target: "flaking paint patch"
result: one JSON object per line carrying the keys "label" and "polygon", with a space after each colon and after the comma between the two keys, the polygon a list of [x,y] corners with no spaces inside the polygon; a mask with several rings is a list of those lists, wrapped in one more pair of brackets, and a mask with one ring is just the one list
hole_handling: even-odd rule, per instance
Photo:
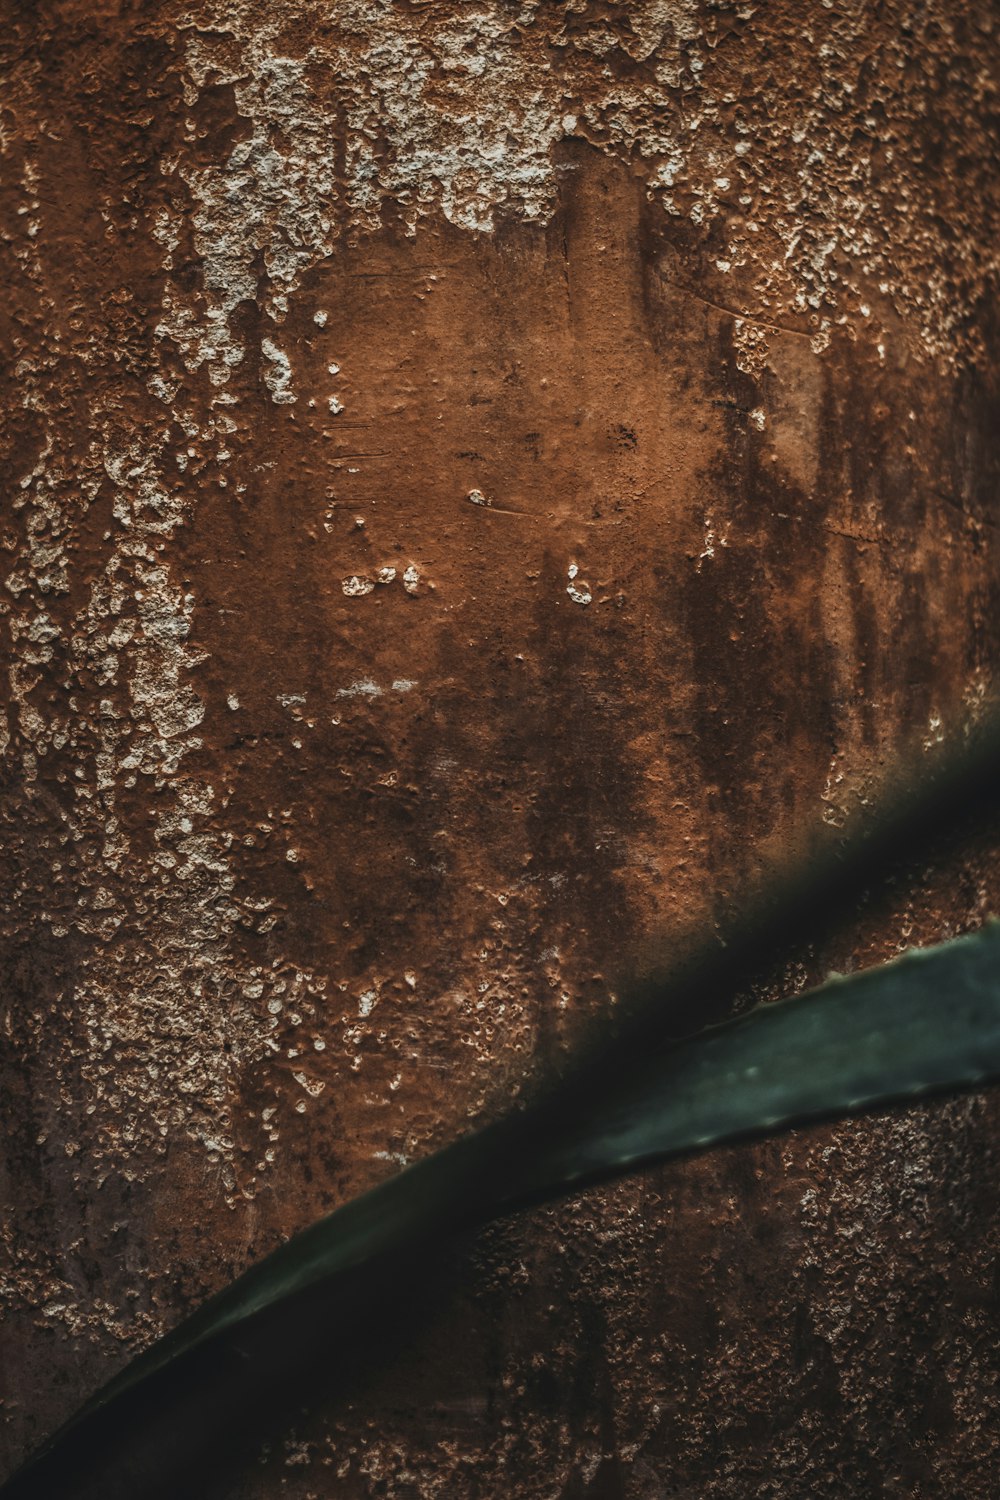
{"label": "flaking paint patch", "polygon": [[[6,586],[17,602],[7,613],[15,652],[8,672],[18,714],[17,750],[28,782],[47,751],[74,746],[77,763],[71,799],[61,812],[63,846],[91,845],[99,851],[106,879],[80,889],[70,916],[49,919],[53,936],[90,938],[93,947],[80,958],[72,1005],[80,1035],[66,1040],[67,1057],[85,1081],[98,1141],[89,1149],[94,1170],[114,1164],[127,1178],[136,1162],[178,1130],[200,1142],[225,1194],[254,1191],[253,1180],[235,1173],[229,1124],[232,1093],[243,1070],[267,1057],[276,1022],[265,1002],[279,976],[260,982],[233,955],[235,925],[271,903],[238,900],[228,851],[234,839],[219,826],[220,800],[213,787],[188,769],[206,710],[191,677],[205,656],[189,644],[195,600],[173,579],[168,546],[188,511],[182,492],[169,486],[162,469],[167,447],[95,441],[91,504],[108,488],[114,529],[107,534],[106,558],[65,633],[30,599],[71,591],[73,554],[49,542],[30,548]],[[23,504],[37,511],[50,538],[66,534],[68,518],[56,496],[66,485],[51,440],[18,488]],[[51,661],[58,646],[72,674],[94,681],[97,703],[70,695],[68,715],[42,713],[32,699],[38,664]],[[121,797],[144,785],[155,793],[149,845],[137,848],[122,810]],[[118,938],[140,920],[127,964]],[[60,906],[57,873],[51,903]]]}
{"label": "flaking paint patch", "polygon": [[[922,273],[936,219],[922,187],[879,174],[877,151],[906,169],[899,146],[876,143],[880,100],[861,87],[872,19],[862,11],[811,18],[806,27],[823,70],[823,88],[784,109],[733,96],[728,60],[731,48],[756,41],[751,9],[741,9],[722,47],[703,28],[694,3],[651,0],[622,17],[578,23],[527,0],[515,15],[492,0],[467,13],[409,13],[382,0],[361,0],[342,9],[304,55],[287,55],[282,39],[302,0],[290,0],[271,16],[250,5],[204,6],[199,29],[186,33],[187,100],[193,108],[204,88],[229,83],[250,130],[220,163],[175,162],[195,204],[189,220],[204,268],[203,289],[192,298],[168,282],[160,333],[179,344],[190,369],[207,363],[212,381],[223,384],[246,352],[230,321],[239,302],[256,299],[280,323],[305,272],[331,255],[345,227],[377,230],[390,203],[410,227],[434,211],[473,234],[489,233],[502,216],[547,223],[559,202],[559,144],[572,136],[643,164],[649,194],[667,216],[681,216],[722,246],[718,290],[693,289],[734,310],[744,369],[759,369],[771,325],[795,317],[821,353],[835,328],[869,316],[877,298],[884,320],[900,315],[914,323],[923,353],[950,358],[964,314],[997,271],[997,256],[975,230],[982,208],[973,203],[956,204],[961,271]],[[619,47],[647,70],[627,79],[608,64]],[[182,227],[163,214],[158,230],[170,263]],[[918,87],[906,105],[917,124],[934,106]],[[338,174],[330,121],[342,119],[344,167]],[[332,86],[336,107],[316,90]],[[985,68],[974,86],[988,87]]]}

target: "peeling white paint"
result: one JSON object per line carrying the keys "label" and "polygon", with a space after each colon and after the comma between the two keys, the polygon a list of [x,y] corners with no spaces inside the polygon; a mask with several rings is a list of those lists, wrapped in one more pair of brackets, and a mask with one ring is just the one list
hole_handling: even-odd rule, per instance
{"label": "peeling white paint", "polygon": [[[582,132],[625,161],[644,161],[648,188],[667,214],[686,213],[695,225],[725,225],[716,267],[727,280],[750,279],[730,296],[764,315],[778,303],[807,315],[817,354],[828,344],[823,308],[869,319],[872,299],[859,291],[858,273],[877,278],[899,309],[920,303],[919,332],[930,352],[946,353],[969,294],[939,278],[920,287],[895,264],[897,247],[924,234],[917,201],[873,190],[872,169],[858,147],[857,76],[867,23],[863,12],[840,15],[826,54],[828,96],[807,105],[791,126],[783,111],[733,122],[731,80],[705,46],[696,0],[644,0],[629,7],[628,23],[555,17],[537,0],[523,0],[515,12],[493,0],[466,12],[400,9],[380,0],[350,0],[301,56],[286,56],[279,38],[296,12],[312,22],[305,0],[288,0],[273,17],[247,0],[209,1],[199,31],[186,34],[186,100],[193,110],[204,87],[229,82],[250,132],[215,163],[182,154],[174,164],[195,206],[188,219],[204,269],[202,289],[188,294],[168,280],[159,334],[177,343],[190,370],[206,366],[212,383],[221,389],[246,352],[230,321],[240,301],[256,300],[275,323],[282,323],[305,272],[334,253],[341,228],[377,230],[388,200],[412,232],[422,216],[435,211],[470,233],[489,233],[501,215],[543,224],[552,217],[560,193],[559,141]],[[181,239],[181,224],[164,208],[153,221],[169,274]],[[641,78],[624,79],[600,61],[619,47],[652,70]],[[729,225],[725,199],[751,204],[773,194],[770,213]],[[272,361],[273,398],[281,404],[292,400],[290,378]],[[344,177],[338,181],[330,135],[334,118],[345,143]],[[330,319],[325,306],[311,313],[317,328]],[[764,229],[772,252],[753,241]]]}
{"label": "peeling white paint", "polygon": [[298,399],[292,390],[292,372],[290,362],[286,354],[270,339],[265,337],[261,343],[261,351],[265,361],[261,376],[271,393],[271,400],[276,404],[292,404]]}
{"label": "peeling white paint", "polygon": [[582,605],[589,605],[592,601],[592,596],[589,585],[582,580],[578,585],[575,581],[579,574],[579,568],[577,562],[570,562],[567,571],[567,577],[569,581],[566,588],[566,592],[575,603]]}

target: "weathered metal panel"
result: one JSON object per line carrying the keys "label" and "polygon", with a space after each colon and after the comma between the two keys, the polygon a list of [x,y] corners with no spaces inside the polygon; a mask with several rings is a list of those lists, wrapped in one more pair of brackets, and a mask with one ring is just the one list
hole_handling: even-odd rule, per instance
{"label": "weathered metal panel", "polygon": [[[990,4],[519,3],[127,3],[123,0],[3,5],[2,234],[4,276],[2,909],[5,1464],[11,1465],[129,1356],[291,1231],[502,1105],[607,999],[608,976],[664,928],[716,912],[805,819],[846,817],[901,746],[976,708],[996,671],[997,14]],[[232,1495],[442,1497],[994,1497],[997,1488],[996,1111],[966,1099],[672,1166],[491,1232],[404,1361],[269,1450]],[[933,870],[859,933],[790,971],[789,986],[958,931],[997,907],[995,862],[975,850],[957,871]]]}

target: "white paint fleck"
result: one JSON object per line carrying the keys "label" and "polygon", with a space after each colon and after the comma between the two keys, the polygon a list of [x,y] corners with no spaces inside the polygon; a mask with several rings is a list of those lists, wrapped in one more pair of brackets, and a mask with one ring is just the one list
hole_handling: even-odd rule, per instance
{"label": "white paint fleck", "polygon": [[414,595],[418,592],[418,588],[420,577],[418,570],[414,564],[410,563],[405,570],[403,574],[403,586],[405,591],[409,594]]}
{"label": "white paint fleck", "polygon": [[588,584],[582,581],[578,586],[575,582],[579,574],[579,567],[575,561],[571,561],[567,570],[568,583],[566,591],[572,600],[581,605],[589,605],[592,601],[592,595]]}
{"label": "white paint fleck", "polygon": [[932,712],[929,717],[928,734],[923,741],[923,747],[926,752],[934,747],[943,743],[945,739],[945,735],[942,716],[936,712]]}
{"label": "white paint fleck", "polygon": [[370,579],[356,575],[342,580],[342,591],[348,597],[360,597],[371,593],[376,585]]}
{"label": "white paint fleck", "polygon": [[265,337],[261,342],[261,351],[266,362],[262,371],[262,377],[271,394],[272,401],[276,404],[292,404],[297,399],[291,388],[292,374],[290,362],[286,354],[269,338]]}
{"label": "white paint fleck", "polygon": [[291,1075],[294,1079],[306,1092],[311,1097],[316,1098],[323,1092],[326,1086],[325,1081],[316,1079],[302,1071],[296,1071]]}

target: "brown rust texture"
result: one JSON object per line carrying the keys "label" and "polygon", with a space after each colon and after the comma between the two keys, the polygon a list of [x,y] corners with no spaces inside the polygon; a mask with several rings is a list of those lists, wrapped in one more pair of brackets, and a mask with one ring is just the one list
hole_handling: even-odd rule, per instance
{"label": "brown rust texture", "polygon": [[[929,746],[989,693],[997,667],[997,14],[985,0],[833,5],[827,0],[462,3],[3,0],[3,487],[0,526],[3,1139],[4,1469],[159,1332],[298,1227],[497,1109],[607,1001],[608,975],[664,928],[712,914],[804,820],[843,821],[913,736]],[[662,1497],[995,1497],[998,1487],[996,1110],[977,1098],[818,1131],[653,1172],[494,1231],[405,1361],[261,1454],[233,1497]],[[792,986],[974,926],[997,907],[997,868],[982,851],[901,891],[892,912],[790,971]]]}

